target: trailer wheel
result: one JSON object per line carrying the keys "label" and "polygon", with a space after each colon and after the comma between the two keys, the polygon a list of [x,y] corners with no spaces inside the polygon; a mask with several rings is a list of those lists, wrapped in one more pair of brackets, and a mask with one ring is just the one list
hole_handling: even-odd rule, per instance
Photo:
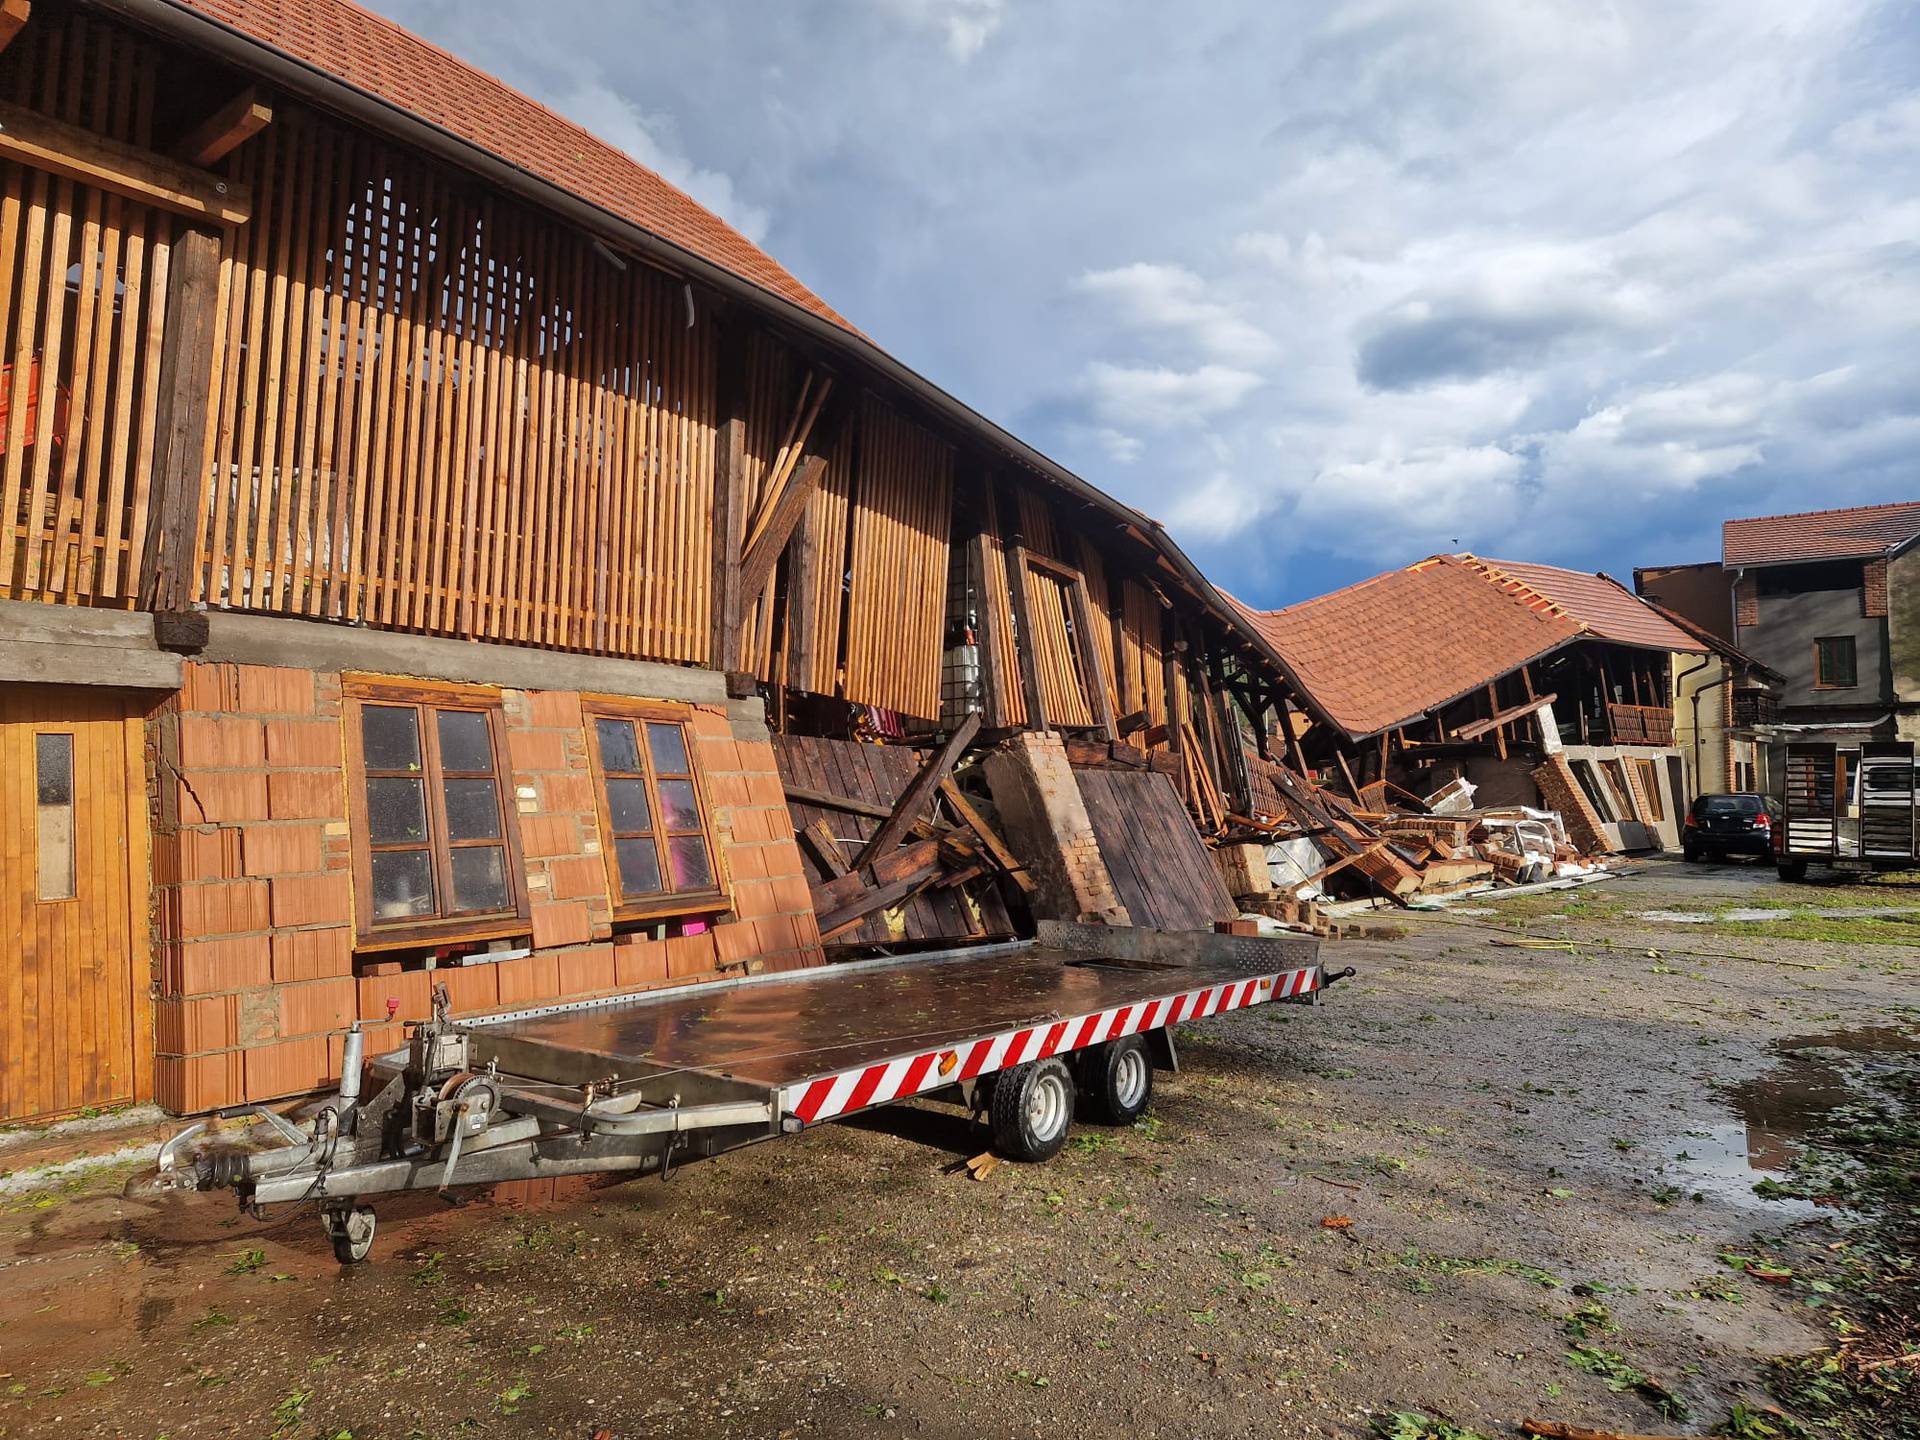
{"label": "trailer wheel", "polygon": [[989,1120],[996,1148],[1009,1159],[1043,1162],[1057,1154],[1064,1144],[1074,1108],[1074,1084],[1066,1065],[1057,1057],[1016,1066],[995,1076],[989,1108]]}
{"label": "trailer wheel", "polygon": [[1805,880],[1808,870],[1808,862],[1804,857],[1777,862],[1777,876],[1781,881],[1798,883]]}
{"label": "trailer wheel", "polygon": [[323,1224],[331,1240],[336,1259],[342,1266],[364,1262],[370,1252],[376,1228],[376,1214],[370,1207],[361,1206],[323,1212]]}
{"label": "trailer wheel", "polygon": [[1152,1062],[1143,1036],[1133,1035],[1101,1046],[1086,1056],[1081,1077],[1090,1115],[1097,1123],[1118,1126],[1131,1124],[1146,1110],[1152,1095]]}

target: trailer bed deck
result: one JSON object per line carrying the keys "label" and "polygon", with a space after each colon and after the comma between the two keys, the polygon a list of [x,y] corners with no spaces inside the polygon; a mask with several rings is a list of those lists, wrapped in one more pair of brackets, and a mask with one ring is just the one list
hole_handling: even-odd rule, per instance
{"label": "trailer bed deck", "polygon": [[671,1091],[689,1103],[750,1089],[781,1093],[784,1111],[807,1124],[1018,1063],[1267,1000],[1308,995],[1321,983],[1317,964],[1300,964],[1280,945],[1218,946],[1211,957],[1178,959],[1104,953],[1099,944],[1071,946],[1025,945],[947,958],[921,957],[794,972],[745,983],[725,983],[468,1026],[473,1061],[554,1085],[639,1085],[659,1096]]}

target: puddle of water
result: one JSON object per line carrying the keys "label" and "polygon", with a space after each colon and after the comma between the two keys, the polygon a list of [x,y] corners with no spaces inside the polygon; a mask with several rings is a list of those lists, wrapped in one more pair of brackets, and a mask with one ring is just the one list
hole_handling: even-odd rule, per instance
{"label": "puddle of water", "polygon": [[1797,912],[1775,908],[1750,907],[1729,909],[1723,912],[1709,912],[1662,910],[1639,912],[1636,918],[1669,924],[1706,924],[1717,920],[1747,922],[1777,921],[1789,918]]}
{"label": "puddle of water", "polygon": [[1920,1051],[1920,1030],[1903,1026],[1862,1026],[1776,1040],[1769,1047],[1777,1057],[1773,1069],[1754,1079],[1721,1088],[1720,1093],[1738,1120],[1688,1135],[1675,1143],[1675,1166],[1697,1190],[1727,1202],[1783,1218],[1808,1218],[1824,1211],[1809,1201],[1763,1198],[1754,1194],[1752,1186],[1763,1178],[1783,1179],[1803,1148],[1806,1138],[1834,1109],[1853,1098],[1860,1073],[1895,1067]]}

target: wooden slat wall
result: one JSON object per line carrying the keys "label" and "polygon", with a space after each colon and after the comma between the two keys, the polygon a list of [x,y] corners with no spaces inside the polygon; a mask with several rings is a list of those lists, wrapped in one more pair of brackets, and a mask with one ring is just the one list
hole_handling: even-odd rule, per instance
{"label": "wooden slat wall", "polygon": [[1049,724],[1062,727],[1085,727],[1095,723],[1088,693],[1068,627],[1070,602],[1064,581],[1030,567],[1027,579],[1029,610],[1035,633],[1031,638],[1039,667],[1042,700]]}
{"label": "wooden slat wall", "polygon": [[786,681],[791,688],[825,695],[837,694],[839,679],[839,650],[846,585],[845,557],[850,510],[857,423],[851,424],[832,453],[821,485],[809,502],[802,524],[807,528],[817,556],[812,575],[813,640],[810,667],[792,666]]}
{"label": "wooden slat wall", "polygon": [[202,513],[203,557],[197,597],[218,606],[362,621],[391,628],[694,663],[708,659],[715,327],[670,278],[633,263],[619,270],[576,233],[544,222],[371,140],[306,114],[288,113],[236,155],[235,175],[253,187],[257,219],[235,237],[214,462]]}
{"label": "wooden slat wall", "polygon": [[1122,696],[1116,713],[1125,714],[1144,709],[1150,726],[1163,724],[1167,721],[1163,665],[1162,626],[1163,607],[1150,588],[1132,581],[1121,582],[1121,659],[1116,668]]}
{"label": "wooden slat wall", "polygon": [[985,623],[993,653],[994,671],[998,678],[1004,725],[1017,726],[1026,724],[1027,712],[1013,634],[1013,622],[1007,578],[1006,550],[999,518],[1000,505],[990,487],[983,498],[986,573],[985,577],[986,607]]}
{"label": "wooden slat wall", "polygon": [[[0,596],[131,607],[147,513],[155,427],[158,357],[171,229],[160,213],[72,181],[10,163],[0,163],[0,446]],[[0,58],[0,97],[117,140],[143,145],[151,139],[155,59],[129,35],[79,16],[28,26]]]}
{"label": "wooden slat wall", "polygon": [[1154,771],[1078,768],[1074,771],[1100,849],[1115,888],[1134,925],[1174,930],[1210,929],[1216,921],[1232,918],[1238,912],[1204,842],[1196,831],[1169,777]]}
{"label": "wooden slat wall", "polygon": [[1088,606],[1093,624],[1092,642],[1099,659],[1111,709],[1116,718],[1128,713],[1132,707],[1122,705],[1118,685],[1119,668],[1115,644],[1117,599],[1109,593],[1105,563],[1098,549],[1083,535],[1078,540],[1078,562],[1087,592]]}
{"label": "wooden slat wall", "polygon": [[862,408],[858,475],[852,514],[852,556],[847,623],[845,692],[848,699],[924,718],[938,717],[955,457],[953,447],[868,396]]}
{"label": "wooden slat wall", "polygon": [[[744,504],[747,515],[756,515],[766,497],[767,483],[785,450],[793,444],[795,427],[817,381],[789,348],[764,333],[755,333],[749,345],[745,450]],[[762,680],[771,679],[774,604],[772,586],[745,609],[741,655],[744,667]]]}

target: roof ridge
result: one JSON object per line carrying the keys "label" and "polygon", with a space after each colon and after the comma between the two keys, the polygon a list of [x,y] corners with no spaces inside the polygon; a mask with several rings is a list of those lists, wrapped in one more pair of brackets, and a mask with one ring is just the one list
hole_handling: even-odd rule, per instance
{"label": "roof ridge", "polygon": [[1434,560],[1449,558],[1442,556],[1435,556],[1408,566],[1393,568],[1350,583],[1342,587],[1300,600],[1288,605],[1269,610],[1260,610],[1251,612],[1264,617],[1283,616],[1387,581],[1405,571],[1411,571]]}
{"label": "roof ridge", "polygon": [[[1518,601],[1527,609],[1536,613],[1546,612],[1568,620],[1584,632],[1591,628],[1587,622],[1574,614],[1564,605],[1501,567],[1499,562],[1487,560],[1463,551],[1460,557],[1466,568],[1478,574],[1510,597]],[[1558,569],[1563,567],[1541,567]]]}
{"label": "roof ridge", "polygon": [[1912,509],[1920,510],[1920,500],[1879,502],[1866,505],[1836,507],[1798,512],[1786,512],[1764,515],[1725,518],[1722,522],[1723,528],[1734,525],[1783,520],[1809,519],[1887,510]]}

